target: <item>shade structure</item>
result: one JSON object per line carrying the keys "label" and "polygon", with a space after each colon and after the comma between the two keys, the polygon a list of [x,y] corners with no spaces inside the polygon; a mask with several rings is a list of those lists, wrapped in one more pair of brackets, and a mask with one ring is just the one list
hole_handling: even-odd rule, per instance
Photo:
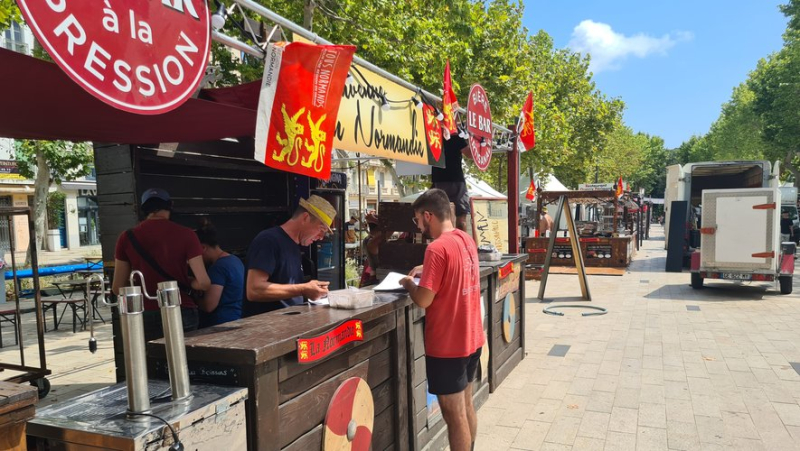
{"label": "shade structure", "polygon": [[90,95],[68,77],[57,65],[9,50],[0,49],[0,83],[5,92],[0,95],[0,137],[20,139],[88,141],[115,143],[146,144],[169,142],[197,142],[217,140],[225,138],[252,137],[255,132],[258,83],[223,89],[202,90],[198,98],[192,98],[176,109],[164,114],[147,116],[128,113],[110,106]]}

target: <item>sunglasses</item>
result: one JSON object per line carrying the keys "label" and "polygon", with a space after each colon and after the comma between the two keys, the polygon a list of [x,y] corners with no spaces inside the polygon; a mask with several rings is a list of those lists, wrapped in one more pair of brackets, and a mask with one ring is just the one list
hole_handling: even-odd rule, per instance
{"label": "sunglasses", "polygon": [[[412,217],[412,222],[413,222],[415,226],[419,226],[419,224],[416,216]],[[423,217],[425,213],[430,213],[426,211],[424,211],[423,213]]]}

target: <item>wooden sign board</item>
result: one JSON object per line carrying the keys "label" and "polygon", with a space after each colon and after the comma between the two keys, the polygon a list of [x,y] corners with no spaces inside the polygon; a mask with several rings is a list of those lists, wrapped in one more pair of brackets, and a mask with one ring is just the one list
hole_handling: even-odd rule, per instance
{"label": "wooden sign board", "polygon": [[490,198],[474,197],[470,199],[471,209],[472,231],[473,237],[479,247],[485,245],[493,245],[502,253],[507,253],[509,248],[508,227],[508,207],[507,199],[497,198]]}

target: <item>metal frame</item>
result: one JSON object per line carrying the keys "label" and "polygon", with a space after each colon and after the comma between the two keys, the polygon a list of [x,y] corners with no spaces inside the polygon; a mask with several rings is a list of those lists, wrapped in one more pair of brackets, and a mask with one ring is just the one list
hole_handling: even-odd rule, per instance
{"label": "metal frame", "polygon": [[[46,354],[44,344],[44,322],[38,268],[38,257],[35,234],[35,227],[30,207],[0,207],[0,217],[5,216],[9,224],[12,268],[14,287],[15,314],[17,322],[17,333],[20,356],[20,365],[0,363],[0,370],[11,370],[23,373],[5,380],[8,382],[20,383],[47,379],[44,377],[52,373],[46,366]],[[35,301],[35,312],[36,316],[39,359],[39,367],[28,366],[25,362],[24,346],[21,317],[19,281],[17,275],[17,265],[14,250],[15,244],[14,240],[15,232],[12,217],[25,215],[28,223],[29,241],[29,249],[31,254],[32,276]],[[49,390],[44,388],[45,395]],[[40,394],[43,388],[40,384]]]}

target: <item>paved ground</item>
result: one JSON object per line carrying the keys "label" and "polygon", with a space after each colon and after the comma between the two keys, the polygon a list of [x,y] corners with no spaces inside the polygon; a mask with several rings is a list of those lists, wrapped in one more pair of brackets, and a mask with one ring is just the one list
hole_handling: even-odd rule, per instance
{"label": "paved ground", "polygon": [[[696,291],[689,288],[689,274],[664,273],[665,255],[661,233],[658,229],[623,277],[589,276],[594,305],[608,307],[608,315],[582,318],[573,311],[561,318],[542,314],[543,305],[537,302],[538,282],[528,282],[526,358],[479,411],[479,450],[576,450],[787,450],[800,449],[800,377],[791,364],[800,361],[800,302],[797,295],[781,296],[769,283],[739,286],[721,282]],[[557,303],[581,294],[576,276],[558,275],[549,278],[547,296]],[[547,356],[555,344],[571,346],[564,357]]]}
{"label": "paved ground", "polygon": [[[624,277],[589,276],[594,304],[610,309],[606,316],[584,318],[571,311],[564,317],[545,316],[535,298],[539,282],[528,282],[527,357],[479,411],[479,450],[648,450],[653,449],[696,450],[787,450],[800,449],[800,377],[790,362],[800,362],[800,283],[797,295],[781,296],[768,284],[738,287],[730,283],[713,284],[701,291],[690,289],[688,274],[670,274],[663,272],[665,255],[659,229],[655,231]],[[110,325],[95,322],[99,346],[97,354],[88,353],[88,332],[71,333],[71,324],[63,324],[60,331],[46,333],[47,355],[53,389],[41,406],[113,383],[113,356]],[[552,275],[546,293],[554,302],[575,301],[580,292],[575,275]],[[19,351],[14,347],[9,326],[2,326],[4,346],[0,351],[1,362],[18,361]],[[25,318],[28,363],[37,364],[31,314]],[[564,357],[547,356],[554,345],[570,346]]]}

